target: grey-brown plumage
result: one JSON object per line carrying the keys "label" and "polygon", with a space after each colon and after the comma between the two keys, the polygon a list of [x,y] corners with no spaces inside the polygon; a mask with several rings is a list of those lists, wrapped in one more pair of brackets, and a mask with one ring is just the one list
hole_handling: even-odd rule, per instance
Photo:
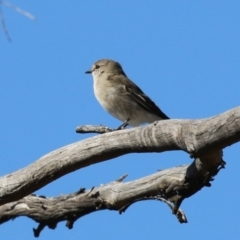
{"label": "grey-brown plumage", "polygon": [[85,72],[93,74],[94,86],[94,93],[97,99],[104,109],[116,118],[133,126],[137,126],[144,123],[151,123],[158,120],[162,120],[169,119],[169,117],[163,113],[149,97],[134,83],[127,77],[119,63],[112,60],[107,59],[103,59],[98,61],[94,63],[90,71]]}

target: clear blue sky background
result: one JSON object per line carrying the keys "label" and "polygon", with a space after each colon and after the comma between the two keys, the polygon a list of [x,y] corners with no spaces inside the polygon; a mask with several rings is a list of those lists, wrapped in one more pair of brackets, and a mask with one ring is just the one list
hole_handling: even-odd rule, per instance
{"label": "clear blue sky background", "polygon": [[[92,77],[84,74],[97,59],[110,58],[120,62],[128,76],[142,88],[161,108],[170,117],[180,119],[198,119],[210,117],[224,112],[239,105],[240,93],[240,1],[205,0],[197,1],[174,0],[170,1],[138,1],[134,0],[110,1],[29,1],[12,0],[12,2],[35,15],[39,20],[33,22],[7,7],[2,7],[7,26],[13,41],[10,44],[0,30],[0,63],[1,68],[0,91],[0,147],[0,175],[8,174],[28,165],[47,153],[60,147],[93,136],[76,134],[75,129],[78,125],[91,124],[102,124],[112,127],[118,126],[120,122],[109,115],[100,107],[93,94]],[[240,239],[239,171],[240,165],[239,158],[240,154],[239,143],[224,150],[224,158],[227,163],[226,170],[221,171],[210,188],[205,188],[189,199],[185,200],[181,207],[186,213],[189,223],[180,225],[165,204],[153,201],[138,203],[129,208],[127,212],[121,215],[114,211],[104,211],[88,215],[77,221],[71,231],[67,229],[64,222],[60,223],[56,230],[45,229],[41,234],[41,239],[160,239]],[[158,154],[132,154],[76,171],[41,189],[36,193],[50,197],[73,192],[82,187],[88,188],[112,181],[126,173],[130,174],[126,181],[137,179],[153,173],[157,170],[179,165],[192,163],[187,153],[177,151]],[[0,226],[0,238],[6,240],[25,239],[33,239],[32,228],[38,225],[31,220],[21,217]]]}

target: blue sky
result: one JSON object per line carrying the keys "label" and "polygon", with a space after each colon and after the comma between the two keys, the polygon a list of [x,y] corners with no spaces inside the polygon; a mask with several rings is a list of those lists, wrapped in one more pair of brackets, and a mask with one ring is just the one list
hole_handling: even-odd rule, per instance
{"label": "blue sky", "polygon": [[[240,87],[240,2],[216,0],[186,1],[182,0],[162,1],[108,1],[49,1],[45,2],[12,0],[14,4],[34,14],[37,18],[36,23],[6,7],[2,7],[7,27],[12,39],[10,44],[6,38],[0,30],[1,49],[0,54],[1,71],[0,88],[0,120],[1,124],[0,133],[0,175],[8,174],[28,165],[45,154],[60,147],[93,136],[75,134],[75,126],[87,124],[101,124],[116,128],[121,122],[109,115],[101,108],[93,94],[92,77],[84,74],[97,59],[110,58],[120,62],[129,78],[138,84],[158,105],[166,114],[175,119],[198,119],[210,117],[226,111],[239,105]],[[165,204],[153,201],[138,203],[129,208],[122,216],[113,211],[103,211],[86,216],[76,222],[72,230],[68,230],[64,223],[60,223],[56,230],[45,229],[41,234],[41,239],[145,239],[240,239],[240,211],[238,181],[240,164],[237,160],[240,154],[239,143],[224,150],[224,158],[227,163],[226,170],[221,171],[210,188],[205,188],[194,196],[184,201],[181,207],[186,213],[189,223],[180,225]],[[82,187],[88,188],[112,181],[126,173],[130,174],[126,181],[133,180],[153,173],[157,170],[184,164],[191,164],[191,160],[187,154],[180,151],[157,154],[132,154],[85,168],[63,177],[36,192],[46,196],[56,196],[73,192]],[[38,225],[31,220],[22,217],[0,226],[1,240],[33,239],[32,228]]]}

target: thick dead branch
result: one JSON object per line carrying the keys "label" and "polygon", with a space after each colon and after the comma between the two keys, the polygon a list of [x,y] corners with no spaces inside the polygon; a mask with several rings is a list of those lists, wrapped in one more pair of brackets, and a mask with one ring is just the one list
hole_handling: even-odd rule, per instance
{"label": "thick dead branch", "polygon": [[211,153],[213,160],[209,165],[199,164],[200,162],[204,162],[207,158],[198,159],[192,164],[188,166],[181,166],[161,171],[146,177],[130,182],[123,183],[122,181],[126,175],[111,183],[87,190],[83,188],[77,192],[72,194],[53,198],[46,198],[33,195],[25,197],[20,200],[6,204],[0,207],[0,224],[20,216],[26,216],[34,220],[39,223],[37,229],[33,229],[35,237],[38,237],[41,231],[47,226],[52,229],[55,229],[59,221],[67,221],[66,226],[71,229],[75,221],[84,216],[93,212],[107,209],[119,211],[120,214],[125,211],[132,204],[140,201],[151,200],[158,200],[167,204],[175,215],[180,223],[186,223],[187,219],[183,211],[178,208],[184,199],[199,191],[203,186],[209,186],[209,182],[222,166],[223,162],[222,158],[221,151]]}
{"label": "thick dead branch", "polygon": [[[81,141],[64,147],[49,153],[30,165],[13,173],[0,178],[0,204],[6,203],[20,199],[28,195],[60,177],[73,171],[93,164],[111,159],[129,153],[158,152],[173,150],[182,150],[189,153],[194,157],[199,158],[203,157],[207,159],[208,154],[215,152],[240,140],[240,106],[222,114],[211,118],[200,120],[172,120],[160,121],[147,126],[117,131],[104,134]],[[206,162],[211,161],[211,157],[203,163],[205,167]],[[170,190],[176,188],[173,185]],[[208,175],[205,180],[208,180]]]}

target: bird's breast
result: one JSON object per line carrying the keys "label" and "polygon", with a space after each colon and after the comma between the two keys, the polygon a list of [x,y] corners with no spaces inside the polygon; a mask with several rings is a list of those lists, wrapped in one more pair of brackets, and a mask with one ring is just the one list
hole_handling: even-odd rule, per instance
{"label": "bird's breast", "polygon": [[106,84],[98,81],[94,81],[94,92],[95,96],[101,105],[107,110],[109,110],[109,108],[111,108],[112,103],[114,100],[115,92],[114,94],[115,90],[113,87],[109,86]]}

